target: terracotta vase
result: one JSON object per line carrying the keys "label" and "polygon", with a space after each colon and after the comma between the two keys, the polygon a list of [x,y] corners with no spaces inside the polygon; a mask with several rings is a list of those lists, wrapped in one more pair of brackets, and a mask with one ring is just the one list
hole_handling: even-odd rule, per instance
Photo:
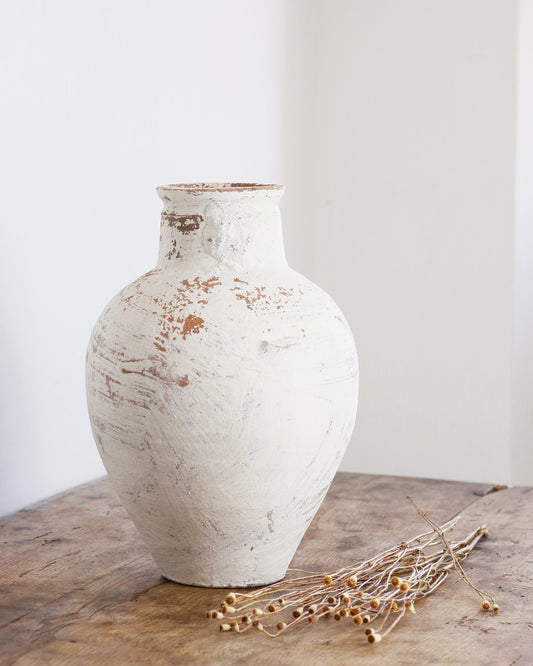
{"label": "terracotta vase", "polygon": [[278,203],[284,189],[278,185],[232,184],[167,185],[157,189],[163,203],[158,264],[115,296],[96,323],[87,351],[87,396],[92,429],[101,458],[122,501],[165,577],[181,583],[215,587],[248,586],[270,583],[283,577],[294,553],[330,485],[354,428],[358,389],[358,362],[350,328],[334,302],[319,288],[286,265]]}

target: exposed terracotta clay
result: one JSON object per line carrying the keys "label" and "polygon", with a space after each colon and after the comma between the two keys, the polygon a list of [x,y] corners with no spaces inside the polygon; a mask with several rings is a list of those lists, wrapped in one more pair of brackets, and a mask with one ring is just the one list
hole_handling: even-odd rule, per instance
{"label": "exposed terracotta clay", "polygon": [[193,333],[197,334],[204,326],[204,320],[200,317],[191,314],[188,315],[183,324],[182,336],[185,341],[187,335]]}
{"label": "exposed terracotta clay", "polygon": [[202,216],[197,214],[185,215],[180,215],[173,213],[163,213],[162,218],[171,228],[175,228],[182,233],[189,233],[198,229],[202,220]]}
{"label": "exposed terracotta clay", "polygon": [[354,426],[358,385],[358,364],[351,332],[341,312],[324,292],[287,266],[283,248],[278,202],[283,190],[280,186],[239,183],[199,184],[158,187],[163,204],[158,265],[121,291],[104,310],[93,331],[87,354],[87,395],[93,433],[102,459],[124,504],[165,576],[178,582],[208,586],[243,586],[264,584],[282,578],[294,552],[320,504],[337,469]]}

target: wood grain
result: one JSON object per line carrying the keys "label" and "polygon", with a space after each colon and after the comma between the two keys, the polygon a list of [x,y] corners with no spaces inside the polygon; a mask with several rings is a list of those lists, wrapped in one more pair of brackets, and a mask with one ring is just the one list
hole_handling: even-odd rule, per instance
{"label": "wood grain", "polygon": [[274,640],[258,633],[220,634],[216,622],[205,620],[204,611],[218,604],[224,591],[177,585],[162,578],[106,478],[96,481],[0,520],[0,663],[5,664],[255,664],[466,664],[533,664],[532,582],[533,578],[533,489],[514,488],[481,496],[487,485],[347,474],[338,474],[324,503],[293,560],[292,567],[327,571],[370,555],[426,529],[404,495],[409,494],[439,523],[461,511],[462,519],[456,531],[459,535],[480,523],[487,523],[491,536],[481,542],[465,565],[473,581],[494,594],[502,610],[496,617],[481,613],[477,596],[453,575],[435,594],[417,605],[417,615],[408,617],[379,645],[369,646],[354,625],[323,620],[315,625],[301,626]]}

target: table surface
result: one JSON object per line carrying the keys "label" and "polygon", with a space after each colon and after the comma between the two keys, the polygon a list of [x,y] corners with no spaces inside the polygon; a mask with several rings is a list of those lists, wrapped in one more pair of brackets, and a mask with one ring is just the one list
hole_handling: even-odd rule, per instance
{"label": "table surface", "polygon": [[494,664],[526,666],[533,663],[533,493],[531,488],[498,489],[481,484],[339,473],[290,566],[325,573],[370,556],[426,530],[426,526],[406,498],[407,493],[439,524],[460,512],[462,516],[453,535],[463,535],[484,522],[490,531],[463,565],[474,584],[494,595],[501,609],[497,616],[481,612],[478,596],[453,573],[434,594],[418,602],[416,615],[409,615],[379,644],[369,646],[361,629],[348,622],[323,621],[298,626],[275,639],[254,631],[243,635],[218,632],[218,623],[205,618],[205,611],[219,604],[225,591],[177,585],[162,578],[107,478],[89,483],[0,520],[0,664],[295,664]]}

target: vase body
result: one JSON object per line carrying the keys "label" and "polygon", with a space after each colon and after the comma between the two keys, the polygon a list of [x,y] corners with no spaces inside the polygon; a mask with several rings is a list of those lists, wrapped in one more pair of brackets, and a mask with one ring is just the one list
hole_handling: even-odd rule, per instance
{"label": "vase body", "polygon": [[354,427],[358,387],[358,363],[351,331],[338,308],[323,291],[286,265],[278,208],[281,187],[238,184],[165,186],[157,189],[163,203],[159,258],[156,267],[123,289],[108,305],[95,325],[87,351],[87,398],[92,429],[101,458],[122,501],[165,577],[180,583],[221,587],[262,585],[282,578],[298,545],[333,479]]}

